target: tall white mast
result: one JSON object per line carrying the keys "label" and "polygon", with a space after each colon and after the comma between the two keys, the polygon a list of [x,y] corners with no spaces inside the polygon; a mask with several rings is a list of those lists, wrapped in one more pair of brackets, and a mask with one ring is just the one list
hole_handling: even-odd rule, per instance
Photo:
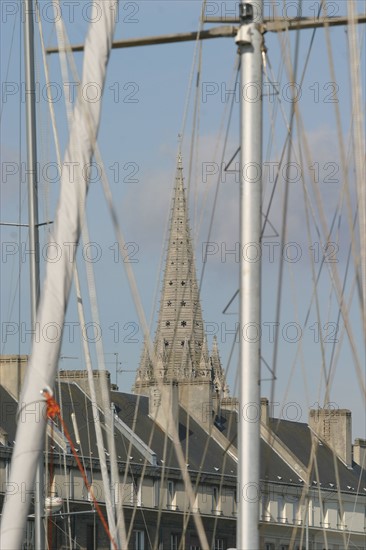
{"label": "tall white mast", "polygon": [[[81,230],[89,181],[85,175],[84,167],[89,166],[94,154],[99,126],[102,102],[88,103],[80,93],[75,106],[69,140],[64,159],[64,166],[75,166],[75,171],[72,175],[68,169],[62,172],[60,195],[55,220],[53,236],[54,240],[63,250],[59,263],[48,263],[45,277],[44,290],[37,314],[37,318],[41,328],[52,322],[63,328],[66,309],[70,292],[76,252]],[[30,499],[30,493],[33,489],[36,470],[43,450],[44,436],[46,424],[45,403],[41,392],[45,389],[50,392],[54,384],[61,343],[61,338],[56,342],[41,339],[34,343],[31,357],[20,399],[21,413],[16,432],[16,444],[13,452],[10,476],[1,521],[0,537],[2,550],[14,550],[22,547]],[[96,83],[100,90],[104,89],[107,65],[113,38],[118,6],[114,0],[94,0],[92,18],[95,22],[90,25],[86,40],[81,89],[90,82]],[[71,261],[66,249],[70,244],[74,245]]]}
{"label": "tall white mast", "polygon": [[236,40],[239,46],[241,61],[241,121],[240,221],[241,262],[240,267],[240,350],[238,448],[238,486],[239,490],[237,532],[237,549],[254,550],[259,549],[260,441],[260,332],[261,310],[261,213],[262,191],[262,41],[261,24],[263,20],[263,0],[252,0],[240,5],[240,27]]}
{"label": "tall white mast", "polygon": [[[36,117],[35,79],[34,60],[34,29],[33,18],[35,7],[32,0],[23,0],[24,16],[24,58],[25,72],[26,118],[27,163],[28,193],[28,220],[29,226],[30,268],[31,327],[35,330],[36,316],[40,292],[39,259],[38,205],[37,158]],[[45,534],[43,522],[44,510],[44,496],[43,492],[44,478],[43,454],[40,458],[37,470],[35,490],[35,550],[43,550],[45,546]]]}

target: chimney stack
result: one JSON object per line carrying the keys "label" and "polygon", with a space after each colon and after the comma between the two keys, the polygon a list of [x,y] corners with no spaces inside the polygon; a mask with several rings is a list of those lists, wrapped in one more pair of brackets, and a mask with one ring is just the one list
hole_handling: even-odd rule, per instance
{"label": "chimney stack", "polygon": [[0,385],[17,400],[19,400],[22,384],[24,380],[26,368],[28,363],[28,355],[17,355],[0,355]]}
{"label": "chimney stack", "polygon": [[366,470],[366,440],[364,439],[356,438],[353,447],[353,460],[362,468]]}
{"label": "chimney stack", "polygon": [[351,411],[344,409],[319,409],[315,410],[310,410],[309,419],[309,426],[318,437],[329,446],[344,463],[348,466],[352,466],[352,426]]}

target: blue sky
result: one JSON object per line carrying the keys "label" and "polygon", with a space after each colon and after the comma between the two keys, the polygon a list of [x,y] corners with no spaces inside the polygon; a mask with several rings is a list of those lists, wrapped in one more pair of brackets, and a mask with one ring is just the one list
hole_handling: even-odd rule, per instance
{"label": "blue sky", "polygon": [[[113,50],[109,64],[99,144],[126,240],[130,245],[130,257],[148,319],[157,312],[159,296],[153,303],[161,282],[161,256],[164,250],[178,143],[195,43]],[[307,327],[303,325],[312,293],[312,274],[309,253],[315,256],[315,271],[320,267],[322,243],[311,215],[310,243],[307,238],[303,186],[296,178],[291,182],[286,240],[290,260],[285,262],[280,325],[279,351],[274,403],[284,403],[284,417],[306,421],[308,408],[325,399],[321,373],[321,349],[317,314],[313,304]],[[330,30],[337,89],[332,81],[324,30],[317,30],[297,104],[306,134],[312,161],[305,161],[304,179],[310,194],[310,171],[316,172],[328,227],[343,190],[333,94],[337,90],[345,149],[352,152],[349,62],[346,35],[343,28]],[[88,223],[92,245],[83,250],[97,256],[94,264],[106,361],[115,380],[114,354],[118,352],[121,370],[134,371],[138,365],[143,337],[121,260],[116,257],[116,241],[99,181],[93,182],[88,196]],[[200,131],[194,150],[197,161],[192,170],[190,220],[196,236],[197,272],[202,273],[202,246],[207,239],[217,175],[206,175],[220,163],[224,133],[219,129],[232,79],[237,47],[231,38],[203,42],[200,90]],[[220,183],[219,199],[212,236],[212,252],[205,268],[201,298],[211,344],[213,334],[217,335],[223,364],[227,367],[239,306],[235,301],[226,315],[221,314],[238,287],[239,267],[237,255],[228,253],[238,247],[238,180],[233,173]],[[18,222],[20,190],[22,223],[27,223],[26,185],[8,171],[25,161],[24,132],[24,106],[18,85],[22,62],[19,14],[15,13],[18,2],[2,2],[1,74],[2,86],[1,156],[7,171],[1,182],[1,221]],[[26,243],[26,230],[1,227],[2,250],[7,247],[1,270],[1,320],[10,330],[22,323],[17,334],[2,334],[2,353],[29,353],[28,263],[18,252],[19,241]],[[149,1],[121,3],[116,38],[194,31],[198,25],[200,2]],[[289,116],[291,106],[286,69],[280,70],[284,55],[279,36],[267,32],[268,71],[273,70],[282,102],[275,116],[273,95],[264,97],[264,135],[265,185],[264,202],[267,206],[273,182],[269,168],[278,162],[287,132],[280,108]],[[40,220],[52,219],[58,192],[55,152],[48,115],[42,61],[37,40],[37,78],[39,82],[38,137],[41,172],[40,193]],[[340,340],[335,347],[337,361],[330,397],[337,406],[353,410],[354,436],[365,437],[365,406],[342,320],[335,338]],[[280,237],[265,232],[263,254],[262,357],[272,366],[273,346],[270,329],[275,319]],[[334,329],[338,322],[338,306],[331,286],[328,262],[319,281],[319,306],[325,362],[329,367]],[[82,366],[82,350],[74,297],[70,299],[62,355],[79,358],[62,360],[62,369]],[[83,42],[87,26],[87,3],[74,2],[74,10],[60,2],[71,43]],[[334,253],[341,282],[344,276],[350,236],[345,205],[330,240],[335,243]],[[59,100],[54,102],[62,150],[67,142],[66,114],[58,58],[49,57],[50,77]],[[365,379],[364,352],[358,295],[355,291],[350,306],[351,325]],[[228,163],[238,144],[239,101],[235,101],[224,162]],[[46,45],[56,44],[51,2],[40,1]],[[270,214],[271,222],[279,234],[282,212],[283,181],[281,177]],[[185,176],[188,181],[193,107],[191,99],[183,145]],[[302,73],[313,31],[301,31],[298,75]],[[207,13],[224,15],[233,10],[234,2],[207,2]],[[277,15],[294,15],[295,2],[277,2],[265,5],[268,14],[276,4]],[[299,153],[304,153],[304,138],[297,130],[294,136],[292,161],[300,166]],[[121,389],[130,390],[135,373],[121,372],[117,378]],[[332,15],[346,14],[346,1],[327,2]],[[229,383],[234,394],[237,354],[237,345],[229,369]],[[313,15],[320,3],[303,1],[303,15]],[[346,285],[346,296],[351,293],[354,271],[351,266]],[[293,61],[296,32],[280,38],[290,41]],[[364,30],[360,25],[361,59],[365,59]],[[355,203],[352,158],[350,172],[352,207]],[[270,396],[271,382],[263,380],[262,395]],[[79,251],[80,269],[85,276],[85,259]],[[41,229],[42,247],[48,240],[48,231]],[[20,297],[16,279],[21,266]],[[76,63],[80,71],[82,54],[76,54]],[[264,365],[262,379],[271,378]],[[271,120],[276,134],[271,138]],[[282,407],[275,405],[276,415]],[[202,219],[198,214],[204,205]],[[273,90],[268,84],[264,92]],[[319,214],[315,206],[315,220]]]}

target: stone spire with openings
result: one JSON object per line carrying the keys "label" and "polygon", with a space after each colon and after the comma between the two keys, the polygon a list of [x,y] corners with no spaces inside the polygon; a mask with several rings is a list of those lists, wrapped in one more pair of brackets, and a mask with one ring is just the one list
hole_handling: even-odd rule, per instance
{"label": "stone spire with openings", "polygon": [[156,364],[154,368],[145,343],[135,383],[134,390],[139,393],[149,393],[148,388],[155,385],[158,377],[165,383],[177,383],[181,388],[179,392],[180,399],[188,405],[185,395],[194,393],[193,386],[205,386],[209,394],[214,394],[213,382],[219,379],[221,388],[227,387],[223,378],[216,342],[212,359],[209,355],[205,335],[196,274],[193,249],[188,218],[188,209],[183,176],[182,158],[180,153],[178,159],[170,223],[169,235],[158,322],[154,343],[154,349]]}

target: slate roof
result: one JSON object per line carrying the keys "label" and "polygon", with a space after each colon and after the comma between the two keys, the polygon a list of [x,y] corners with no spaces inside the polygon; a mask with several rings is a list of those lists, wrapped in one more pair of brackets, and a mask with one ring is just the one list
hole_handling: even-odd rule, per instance
{"label": "slate roof", "polygon": [[[188,446],[188,457],[186,462],[190,464],[190,469],[208,473],[236,476],[237,472],[237,464],[213,438],[209,438],[207,434],[193,418],[189,418],[189,425],[187,429],[187,414],[184,409],[180,407],[179,416],[179,434],[183,450]],[[120,418],[133,429],[135,419],[135,432],[142,439],[156,452],[159,465],[164,460],[165,465],[174,468],[178,467],[172,442],[148,415],[148,398],[144,396],[113,392],[113,401],[118,405]],[[284,484],[299,484],[300,480],[297,473],[262,439],[260,451],[262,456],[260,473],[262,481],[269,481]],[[222,432],[236,448],[237,420],[234,413],[224,411],[216,423]],[[139,402],[137,414],[135,418],[135,409]],[[167,446],[164,458],[164,450],[165,440]],[[189,428],[188,442],[186,435]]]}
{"label": "slate roof", "polygon": [[7,434],[7,438],[11,446],[15,440],[16,428],[16,420],[18,405],[11,395],[0,385],[0,424]]}
{"label": "slate roof", "polygon": [[[61,385],[61,401],[56,391],[56,398],[62,405],[62,414],[70,433],[72,439],[76,448],[79,448],[79,455],[98,457],[98,452],[92,406],[90,400],[80,388],[77,384],[64,382]],[[127,462],[127,454],[129,447],[129,441],[115,428],[115,440],[117,460]],[[137,450],[133,450],[133,462],[140,463],[145,461],[144,456]],[[76,443],[76,435],[73,421],[70,414],[75,413],[77,429],[79,433],[80,444]],[[108,450],[108,434],[102,426],[102,431],[104,444],[104,448]],[[100,415],[102,425],[104,422],[104,415]]]}
{"label": "slate roof", "polygon": [[[184,453],[187,449],[186,459],[189,469],[204,472],[210,474],[224,474],[231,476],[236,476],[236,463],[201,427],[191,416],[188,420],[184,409],[180,407],[179,414],[179,437]],[[179,468],[172,441],[156,423],[148,416],[148,398],[144,396],[139,396],[132,394],[113,392],[112,397],[114,403],[118,407],[117,411],[120,417],[129,427],[134,428],[135,433],[156,453],[159,466],[163,464],[171,468]],[[134,423],[135,409],[138,404],[135,426]]]}
{"label": "slate roof", "polygon": [[[318,473],[318,478],[314,467],[312,473],[312,482],[316,482],[320,481],[322,485],[322,489],[337,489],[337,476],[339,479],[339,486],[342,491],[355,492],[359,492],[366,495],[366,470],[361,469],[354,461],[351,468],[347,467],[338,457],[335,457],[333,452],[325,443],[320,443],[317,449],[316,457]],[[306,466],[308,466],[311,452],[311,432],[309,427],[306,423],[293,422],[285,420],[270,419],[270,427],[279,437],[283,442],[299,459]],[[317,487],[317,483],[312,484]]]}
{"label": "slate roof", "polygon": [[[199,471],[206,476],[219,476],[224,475],[234,480],[237,472],[237,463],[214,439],[210,437],[192,417],[187,418],[186,410],[179,408],[179,437],[190,472]],[[163,466],[180,471],[172,441],[156,423],[149,417],[148,397],[112,391],[111,398],[115,405],[118,416],[156,455],[158,468]],[[80,440],[80,444],[76,443],[80,456],[97,458],[98,454],[91,402],[75,383],[62,382],[61,387],[61,398],[63,411],[63,416],[74,442],[77,440],[71,415],[75,413]],[[336,491],[338,475],[340,490],[351,493],[366,495],[366,472],[355,463],[348,467],[334,455],[331,449],[325,444],[319,444],[316,457],[319,481],[313,468],[311,480],[313,488],[317,488],[320,480],[322,490]],[[269,425],[283,443],[298,459],[306,467],[309,461],[311,449],[311,433],[308,424],[275,419],[269,419]],[[265,482],[293,485],[303,485],[296,472],[261,438],[261,480]],[[4,388],[0,386],[0,425],[8,434],[7,439],[11,447],[15,439],[16,429],[17,402],[13,398]],[[119,461],[140,464],[145,463],[145,457],[136,446],[130,447],[130,439],[115,429],[116,452]],[[216,418],[216,425],[235,448],[237,444],[237,420],[235,412],[222,411],[219,418]],[[102,429],[105,450],[108,448],[106,429]]]}
{"label": "slate roof", "polygon": [[[296,484],[301,483],[298,475],[295,470],[280,457],[267,442],[261,439],[260,446],[261,465],[260,470],[260,476],[261,480],[277,483]],[[222,410],[219,417],[217,417],[215,423],[218,428],[227,438],[236,449],[237,447],[237,436],[238,420],[236,411]]]}

